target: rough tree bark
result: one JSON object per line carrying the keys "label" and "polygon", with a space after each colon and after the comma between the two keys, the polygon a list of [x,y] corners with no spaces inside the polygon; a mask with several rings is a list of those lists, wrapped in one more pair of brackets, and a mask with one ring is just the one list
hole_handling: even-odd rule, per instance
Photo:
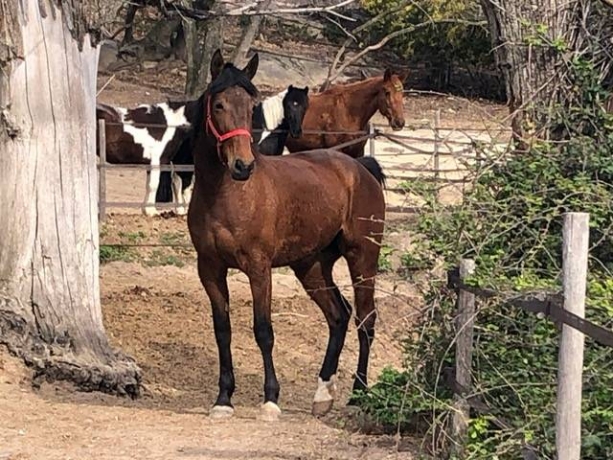
{"label": "rough tree bark", "polygon": [[140,370],[132,359],[111,348],[103,326],[99,289],[99,235],[97,209],[97,179],[95,145],[95,100],[98,51],[87,32],[95,15],[95,1],[74,2],[42,0],[0,0],[0,156],[0,342],[36,370],[35,378],[72,381],[81,388],[137,396],[140,388]]}
{"label": "rough tree bark", "polygon": [[543,103],[552,104],[560,101],[564,96],[564,86],[560,84],[563,73],[563,54],[554,50],[553,44],[563,41],[570,50],[574,49],[579,38],[577,30],[580,26],[581,0],[480,0],[488,22],[497,64],[504,77],[509,107],[513,115],[513,130],[517,138],[525,139],[535,135],[546,138],[549,134],[546,121],[537,106]]}
{"label": "rough tree bark", "polygon": [[[204,91],[210,80],[209,69],[212,56],[216,49],[221,49],[223,45],[223,36],[222,32],[223,24],[223,17],[216,17],[205,21],[196,21],[192,19],[185,18],[183,21],[183,28],[185,36],[185,40],[187,60],[187,72],[185,93],[187,98],[191,99],[199,97]],[[187,5],[200,10],[211,10],[215,5],[214,0],[199,0],[191,2],[194,5]]]}
{"label": "rough tree bark", "polygon": [[[248,53],[255,38],[259,30],[264,17],[263,15],[250,16],[249,23],[243,32],[240,41],[233,54],[231,60],[237,66],[242,67],[246,62]],[[268,10],[273,0],[263,0],[258,6],[258,11],[264,11]]]}

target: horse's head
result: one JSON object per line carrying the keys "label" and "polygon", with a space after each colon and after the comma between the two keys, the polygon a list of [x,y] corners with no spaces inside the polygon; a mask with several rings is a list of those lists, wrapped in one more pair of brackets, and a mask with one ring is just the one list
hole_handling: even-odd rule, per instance
{"label": "horse's head", "polygon": [[390,69],[386,69],[383,79],[381,89],[378,95],[378,109],[382,115],[386,117],[390,125],[394,131],[400,130],[405,126],[403,99],[403,82],[406,76],[401,74],[393,73]]}
{"label": "horse's head", "polygon": [[206,113],[206,132],[215,138],[217,145],[217,152],[220,162],[229,169],[233,179],[244,181],[250,177],[255,164],[255,157],[252,151],[251,121],[254,107],[258,101],[259,93],[251,81],[255,75],[258,67],[259,60],[257,52],[242,70],[237,68],[233,64],[224,62],[221,52],[217,50],[213,56],[210,69],[212,81],[205,95]]}
{"label": "horse's head", "polygon": [[300,137],[302,133],[302,123],[309,104],[308,92],[309,90],[308,86],[303,89],[294,87],[290,85],[283,100],[284,115],[289,125],[289,129],[290,135],[294,138]]}

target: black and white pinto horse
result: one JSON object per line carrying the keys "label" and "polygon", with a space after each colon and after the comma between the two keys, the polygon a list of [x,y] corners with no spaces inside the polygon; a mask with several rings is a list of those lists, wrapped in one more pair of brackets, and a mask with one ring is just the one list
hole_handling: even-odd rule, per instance
{"label": "black and white pinto horse", "polygon": [[[106,161],[113,164],[142,164],[154,166],[169,165],[191,132],[191,121],[196,115],[197,101],[183,102],[170,102],[148,105],[141,105],[135,108],[115,107],[97,102],[96,113],[97,120],[105,119]],[[160,168],[152,168],[147,174],[147,186],[142,210],[145,215],[151,216],[157,214],[155,199],[160,179]],[[176,196],[180,197],[179,202],[184,202],[179,183],[174,185],[180,188],[175,189]],[[177,210],[182,213],[187,212],[186,208]],[[99,144],[97,140],[97,154],[99,157]]]}
{"label": "black and white pinto horse", "polygon": [[[298,88],[290,85],[287,89],[266,99],[255,107],[252,122],[254,148],[264,155],[278,156],[283,154],[288,135],[298,139],[302,134],[302,123],[309,104],[308,94],[309,88]],[[182,214],[186,212],[193,189],[193,172],[175,172],[165,171],[161,173],[159,189],[156,198],[156,202],[170,202],[174,196],[178,203],[177,214]],[[184,141],[171,161],[175,165],[193,165],[191,142],[192,137],[190,134]]]}

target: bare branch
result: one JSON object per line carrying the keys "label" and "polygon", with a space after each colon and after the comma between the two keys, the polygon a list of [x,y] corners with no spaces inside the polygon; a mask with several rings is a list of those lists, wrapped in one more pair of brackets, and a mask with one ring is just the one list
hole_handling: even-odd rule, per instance
{"label": "bare branch", "polygon": [[327,80],[331,81],[339,77],[345,69],[361,58],[369,52],[382,48],[389,41],[400,36],[408,34],[427,26],[439,24],[462,24],[476,26],[483,26],[487,23],[484,21],[470,21],[459,19],[442,19],[434,22],[430,21],[407,27],[396,31],[389,34],[383,38],[378,43],[368,46],[354,56],[347,60]]}
{"label": "bare branch", "polygon": [[342,56],[346,51],[348,46],[350,46],[355,35],[364,30],[388,16],[402,10],[411,4],[413,0],[407,0],[402,2],[396,7],[382,12],[378,14],[353,30],[350,35],[345,41],[337,53],[332,64],[329,69],[327,77],[322,86],[324,89],[333,80],[332,75]]}
{"label": "bare branch", "polygon": [[335,10],[348,5],[358,0],[343,0],[337,4],[324,7],[283,8],[271,10],[258,10],[259,1],[231,10],[223,12],[217,12],[195,9],[184,6],[177,3],[166,2],[166,6],[170,15],[177,13],[188,18],[196,20],[208,20],[215,17],[232,16],[248,16],[282,14],[286,13],[293,14],[316,13],[326,13],[334,15],[350,21],[355,21],[355,19],[342,15]]}

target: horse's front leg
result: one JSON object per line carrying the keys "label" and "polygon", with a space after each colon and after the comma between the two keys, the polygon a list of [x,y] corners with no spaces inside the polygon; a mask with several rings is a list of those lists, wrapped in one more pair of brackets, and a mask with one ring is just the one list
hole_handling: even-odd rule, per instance
{"label": "horse's front leg", "polygon": [[231,398],[235,389],[235,381],[231,350],[231,326],[229,312],[229,295],[226,277],[227,269],[199,256],[198,261],[198,271],[201,282],[209,298],[211,304],[215,335],[219,357],[219,392],[215,404],[210,413],[210,417],[217,418],[230,417],[235,413],[231,402]]}
{"label": "horse's front leg", "polygon": [[143,208],[143,214],[150,217],[158,214],[156,207],[156,195],[160,180],[160,164],[152,161],[151,165],[153,168],[149,172],[147,176],[147,183],[144,207]]}
{"label": "horse's front leg", "polygon": [[256,341],[262,353],[265,376],[264,383],[264,402],[260,412],[260,420],[273,421],[277,419],[281,411],[278,406],[278,400],[280,387],[276,376],[272,354],[274,343],[274,334],[271,319],[271,294],[272,286],[270,265],[263,268],[258,267],[248,273],[253,299],[253,305],[254,317],[253,328]]}

